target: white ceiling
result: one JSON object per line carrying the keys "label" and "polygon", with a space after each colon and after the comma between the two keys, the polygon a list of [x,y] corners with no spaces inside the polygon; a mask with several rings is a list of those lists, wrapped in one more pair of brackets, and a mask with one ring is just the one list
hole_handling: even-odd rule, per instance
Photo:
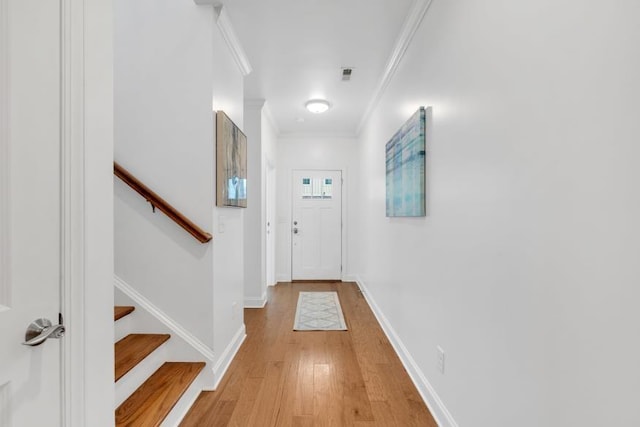
{"label": "white ceiling", "polygon": [[[228,0],[223,4],[254,71],[245,78],[245,98],[265,99],[281,134],[321,134],[354,135],[367,106],[382,76],[405,19],[412,4],[412,0]],[[307,112],[303,103],[312,98],[325,98],[333,107],[326,113],[317,115]],[[350,82],[341,81],[342,67],[353,67],[353,73]]]}

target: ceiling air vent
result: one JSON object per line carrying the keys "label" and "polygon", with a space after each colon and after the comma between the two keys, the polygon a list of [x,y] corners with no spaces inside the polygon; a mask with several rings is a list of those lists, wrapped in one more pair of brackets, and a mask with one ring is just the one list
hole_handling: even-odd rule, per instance
{"label": "ceiling air vent", "polygon": [[352,70],[353,72],[352,68],[343,68],[342,71],[342,81],[349,81],[351,78]]}

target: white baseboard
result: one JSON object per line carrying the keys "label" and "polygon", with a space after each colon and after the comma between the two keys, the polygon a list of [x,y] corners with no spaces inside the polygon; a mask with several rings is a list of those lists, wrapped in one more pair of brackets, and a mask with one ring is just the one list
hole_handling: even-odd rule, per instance
{"label": "white baseboard", "polygon": [[342,277],[342,281],[345,282],[358,282],[358,278],[359,277],[350,275],[346,275]]}
{"label": "white baseboard", "polygon": [[244,298],[244,308],[264,308],[267,302],[267,295],[265,291],[262,296],[261,298]]}
{"label": "white baseboard", "polygon": [[360,278],[356,277],[355,280],[358,284],[366,300],[373,312],[386,335],[399,357],[410,377],[433,416],[440,427],[458,427],[453,417],[428,381],[426,377],[413,358],[386,317],[380,309],[364,283]]}
{"label": "white baseboard", "polygon": [[246,337],[245,325],[243,323],[227,347],[221,355],[218,361],[214,364],[213,370],[215,378],[213,390],[217,389],[223,377],[240,348]]}
{"label": "white baseboard", "polygon": [[203,356],[207,361],[215,360],[215,356],[212,349],[205,344],[156,306],[127,283],[114,274],[114,286],[134,301],[136,305],[144,309],[153,316],[173,333],[181,338]]}

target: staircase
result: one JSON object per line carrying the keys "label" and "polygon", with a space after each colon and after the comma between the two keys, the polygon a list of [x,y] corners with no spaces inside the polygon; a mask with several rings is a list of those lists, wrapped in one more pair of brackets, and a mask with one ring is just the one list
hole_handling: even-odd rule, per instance
{"label": "staircase", "polygon": [[[118,395],[123,395],[127,398],[118,407],[115,412],[115,426],[155,427],[162,425],[175,425],[181,418],[180,414],[186,412],[185,408],[173,409],[181,406],[190,405],[191,401],[181,402],[182,398],[205,366],[206,362],[166,362],[167,354],[163,350],[171,336],[167,334],[130,333],[126,334],[116,332],[116,336],[125,335],[115,343],[115,368],[116,398],[119,403]],[[131,306],[116,306],[113,311],[117,329],[119,323],[124,323],[135,308]],[[191,390],[191,396],[200,390]]]}

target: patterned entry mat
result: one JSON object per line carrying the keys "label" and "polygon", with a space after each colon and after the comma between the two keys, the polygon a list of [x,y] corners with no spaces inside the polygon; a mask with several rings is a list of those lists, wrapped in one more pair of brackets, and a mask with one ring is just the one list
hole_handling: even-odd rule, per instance
{"label": "patterned entry mat", "polygon": [[294,325],[293,330],[300,331],[323,330],[347,330],[337,292],[332,291],[330,292],[300,292],[298,300]]}

